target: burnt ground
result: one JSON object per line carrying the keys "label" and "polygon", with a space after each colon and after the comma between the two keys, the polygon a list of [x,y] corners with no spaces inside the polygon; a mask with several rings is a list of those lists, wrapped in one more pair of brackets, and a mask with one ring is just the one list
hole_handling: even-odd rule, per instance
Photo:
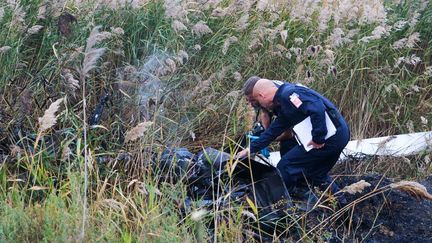
{"label": "burnt ground", "polygon": [[[364,239],[365,242],[432,242],[432,201],[424,199],[418,199],[400,190],[389,190],[385,192],[365,200],[357,205],[354,210],[361,218],[361,223],[356,234],[356,239]],[[417,181],[425,187],[430,194],[432,193],[432,186],[431,163],[429,163],[431,156],[430,152],[420,155],[410,156],[406,158],[384,157],[373,157],[369,162],[365,161],[352,161],[348,160],[334,169],[342,175],[350,175],[353,171],[360,175],[356,177],[346,176],[341,176],[339,180],[342,187],[363,179],[373,185],[360,194],[352,195],[347,196],[349,200],[354,200],[359,197],[368,193],[376,188],[382,187],[394,182],[405,180]],[[367,172],[368,171],[375,171],[375,173]],[[429,156],[429,160],[425,159]]]}
{"label": "burnt ground", "polygon": [[[372,185],[355,194],[343,193],[348,202],[342,205],[337,205],[335,198],[324,193],[318,188],[313,188],[320,200],[312,211],[305,211],[306,198],[299,198],[292,194],[295,206],[299,209],[293,211],[294,218],[299,219],[289,226],[295,228],[285,237],[277,238],[285,242],[395,242],[432,242],[432,200],[420,199],[398,189],[393,189],[388,185],[403,180],[415,181],[426,187],[428,193],[432,193],[432,175],[424,174],[416,179],[410,180],[412,171],[404,170],[398,175],[387,169],[379,171],[377,167],[371,169],[369,164],[369,171],[365,171],[360,167],[367,164],[358,160],[355,169],[339,164],[331,173],[341,188],[363,180]],[[270,236],[266,241],[270,242],[275,239]],[[374,165],[378,164],[378,160],[371,160]],[[387,164],[395,162],[387,160]],[[384,169],[390,167],[382,165]]]}
{"label": "burnt ground", "polygon": [[[385,163],[370,170],[363,170],[361,161],[349,161],[345,164],[338,164],[331,173],[341,188],[362,180],[372,184],[361,192],[353,195],[344,193],[349,206],[339,218],[330,220],[323,226],[323,220],[335,216],[338,211],[335,200],[321,204],[334,210],[321,207],[310,212],[307,217],[307,230],[312,233],[307,238],[313,241],[336,242],[432,242],[432,201],[425,199],[418,199],[407,193],[396,189],[389,189],[389,184],[403,180],[409,180],[416,172],[406,168],[390,171],[391,164],[396,164],[385,159]],[[411,179],[425,186],[428,192],[432,194],[432,175],[426,173],[419,179]],[[373,160],[373,166],[377,165],[383,161]]]}
{"label": "burnt ground", "polygon": [[[354,206],[351,229],[352,235],[349,240],[369,242],[432,242],[432,201],[421,199],[419,200],[404,192],[397,190],[388,190],[361,201]],[[346,186],[363,179],[372,185],[361,193],[353,195],[346,195],[348,203],[358,199],[374,190],[375,186],[382,187],[394,182],[377,174],[370,174],[363,176],[341,178],[338,183],[342,186]],[[332,237],[335,242],[344,240],[343,236],[347,231],[346,222],[343,230],[335,229]],[[418,182],[427,188],[430,193],[432,190],[432,176]],[[346,213],[350,216],[352,214]]]}

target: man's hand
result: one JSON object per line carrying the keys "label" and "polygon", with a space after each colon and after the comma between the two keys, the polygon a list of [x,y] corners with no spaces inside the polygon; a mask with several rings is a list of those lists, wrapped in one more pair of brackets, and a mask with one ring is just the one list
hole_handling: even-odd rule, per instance
{"label": "man's hand", "polygon": [[241,151],[236,154],[235,159],[240,159],[248,156],[249,154],[249,149],[247,149],[249,148],[245,149]]}
{"label": "man's hand", "polygon": [[316,149],[318,149],[322,148],[325,144],[326,143],[320,144],[318,144],[311,140],[307,145],[307,146],[311,146]]}

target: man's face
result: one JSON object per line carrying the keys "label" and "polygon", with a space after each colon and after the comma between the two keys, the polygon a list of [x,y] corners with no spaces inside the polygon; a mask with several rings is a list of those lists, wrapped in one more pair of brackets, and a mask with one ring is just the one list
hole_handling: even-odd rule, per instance
{"label": "man's face", "polygon": [[249,104],[250,104],[255,108],[264,108],[269,110],[273,108],[273,104],[272,99],[268,99],[270,98],[266,96],[261,94],[257,94],[256,92],[253,92],[253,94],[248,96],[246,96],[246,98]]}
{"label": "man's face", "polygon": [[247,95],[246,98],[246,99],[251,106],[255,108],[260,108],[260,105],[258,101],[254,98],[252,94],[251,95]]}
{"label": "man's face", "polygon": [[253,92],[252,97],[254,101],[255,102],[260,106],[258,107],[262,107],[268,110],[272,110],[273,108],[273,99],[269,94],[268,92],[257,90],[254,89]]}

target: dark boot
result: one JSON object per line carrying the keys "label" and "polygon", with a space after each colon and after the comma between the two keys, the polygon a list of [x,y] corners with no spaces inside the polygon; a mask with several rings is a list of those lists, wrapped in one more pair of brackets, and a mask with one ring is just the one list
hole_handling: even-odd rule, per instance
{"label": "dark boot", "polygon": [[315,193],[311,190],[308,189],[307,191],[303,191],[303,192],[300,196],[300,194],[296,197],[298,201],[297,200],[296,206],[297,206],[299,210],[307,212],[308,211],[312,210],[314,206],[318,201],[319,199]]}
{"label": "dark boot", "polygon": [[345,197],[343,192],[340,192],[341,189],[340,188],[336,182],[329,176],[327,176],[326,181],[322,184],[319,186],[321,190],[327,190],[325,189],[329,188],[330,193],[335,196],[336,199],[338,204],[338,207],[341,208],[347,205],[348,203],[346,198]]}

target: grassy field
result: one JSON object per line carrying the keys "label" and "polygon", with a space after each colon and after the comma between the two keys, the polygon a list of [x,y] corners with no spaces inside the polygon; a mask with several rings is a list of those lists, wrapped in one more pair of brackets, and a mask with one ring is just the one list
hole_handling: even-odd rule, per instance
{"label": "grassy field", "polygon": [[[432,5],[427,1],[315,1],[247,0],[136,0],[60,1],[30,0],[0,1],[0,241],[40,241],[189,242],[214,240],[221,241],[253,241],[243,234],[247,220],[241,216],[244,205],[233,205],[227,210],[202,211],[197,207],[183,215],[179,210],[186,197],[186,185],[181,182],[172,184],[154,164],[163,149],[169,146],[184,146],[193,151],[209,146],[221,148],[235,141],[250,128],[253,116],[240,91],[244,81],[252,75],[301,83],[310,86],[330,98],[339,107],[350,125],[353,139],[431,130],[432,112],[432,30]],[[415,168],[420,170],[400,178],[430,174],[430,154],[419,155]],[[294,225],[305,241],[326,241],[325,234],[306,234],[301,225]],[[210,221],[215,225],[212,232],[206,229]]]}

